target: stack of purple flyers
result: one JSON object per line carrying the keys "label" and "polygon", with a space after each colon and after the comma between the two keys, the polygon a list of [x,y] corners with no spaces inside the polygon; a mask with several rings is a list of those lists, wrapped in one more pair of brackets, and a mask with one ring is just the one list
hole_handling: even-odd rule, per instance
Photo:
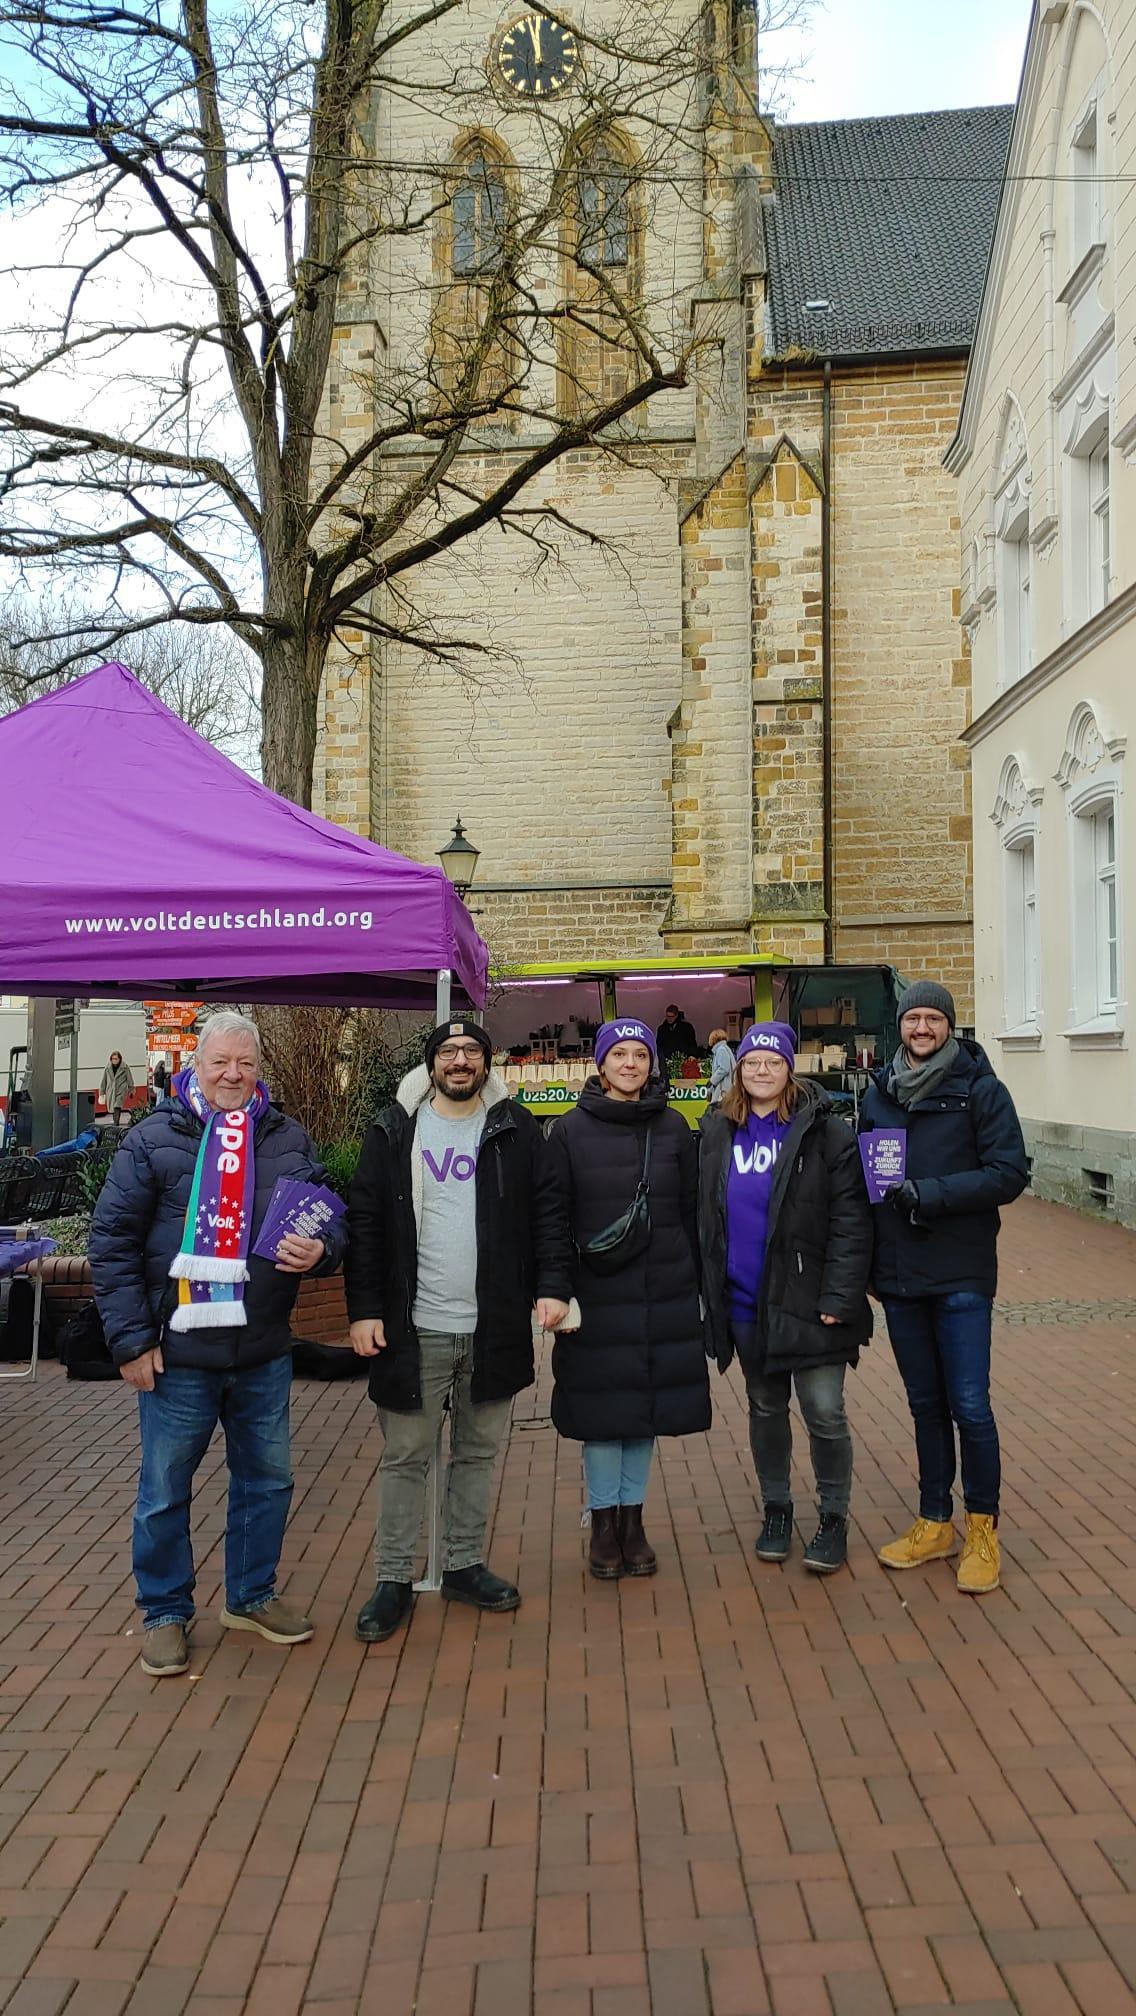
{"label": "stack of purple flyers", "polygon": [[889,1191],[904,1181],[906,1169],[906,1128],[885,1130],[879,1129],[862,1132],[859,1136],[860,1151],[870,1202],[874,1204],[882,1203]]}
{"label": "stack of purple flyers", "polygon": [[346,1211],[344,1201],[331,1189],[298,1179],[278,1179],[252,1252],[275,1262],[280,1241],[287,1235],[323,1239],[329,1226]]}

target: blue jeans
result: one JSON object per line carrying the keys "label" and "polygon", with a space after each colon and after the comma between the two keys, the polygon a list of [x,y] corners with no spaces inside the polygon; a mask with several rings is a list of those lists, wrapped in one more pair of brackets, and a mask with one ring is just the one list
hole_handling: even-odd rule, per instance
{"label": "blue jeans", "polygon": [[292,1492],[289,1434],[290,1352],[248,1370],[215,1371],[173,1366],[157,1377],[153,1392],[139,1392],[141,1466],[133,1529],[133,1567],[146,1628],[193,1619],[195,1575],[190,1536],[190,1508],[193,1479],[218,1423],[223,1427],[230,1478],[225,1543],[226,1604],[231,1612],[264,1609],[274,1599],[276,1574]]}
{"label": "blue jeans", "polygon": [[952,1490],[956,1473],[955,1427],[958,1431],[965,1508],[969,1513],[998,1515],[1000,1485],[1000,1454],[998,1433],[990,1402],[992,1298],[978,1293],[961,1291],[939,1296],[885,1299],[883,1304],[894,1355],[905,1386],[914,1424],[919,1472],[921,1517],[940,1522],[952,1519]]}
{"label": "blue jeans", "polygon": [[654,1446],[653,1438],[588,1442],[583,1443],[583,1460],[589,1507],[593,1511],[619,1506],[643,1505]]}

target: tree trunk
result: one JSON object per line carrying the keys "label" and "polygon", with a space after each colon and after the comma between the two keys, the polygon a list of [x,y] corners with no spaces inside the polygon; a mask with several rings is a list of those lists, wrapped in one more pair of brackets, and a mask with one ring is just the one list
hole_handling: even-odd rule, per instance
{"label": "tree trunk", "polygon": [[325,654],[324,647],[300,635],[270,638],[263,652],[262,730],[261,753],[263,780],[271,789],[311,810],[314,764],[318,727],[318,706]]}

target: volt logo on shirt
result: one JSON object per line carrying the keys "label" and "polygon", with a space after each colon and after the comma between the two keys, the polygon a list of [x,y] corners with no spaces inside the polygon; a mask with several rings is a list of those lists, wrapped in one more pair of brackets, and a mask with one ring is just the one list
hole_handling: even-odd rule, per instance
{"label": "volt logo on shirt", "polygon": [[468,1181],[475,1173],[477,1163],[476,1156],[456,1152],[447,1146],[439,1164],[429,1149],[423,1149],[423,1160],[437,1182],[444,1183],[451,1177],[458,1182]]}
{"label": "volt logo on shirt", "polygon": [[769,1145],[756,1146],[747,1153],[741,1144],[735,1143],[733,1150],[734,1163],[739,1174],[744,1175],[754,1174],[763,1176],[775,1165],[779,1155],[781,1145],[778,1140]]}

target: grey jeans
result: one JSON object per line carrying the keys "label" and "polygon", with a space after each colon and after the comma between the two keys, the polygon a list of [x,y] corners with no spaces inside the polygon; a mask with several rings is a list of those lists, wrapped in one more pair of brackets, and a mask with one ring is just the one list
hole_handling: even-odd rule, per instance
{"label": "grey jeans", "polygon": [[[853,1448],[845,1413],[843,1393],[846,1365],[830,1364],[800,1371],[791,1377],[809,1437],[820,1512],[848,1517],[853,1469]],[[791,1374],[750,1373],[746,1376],[751,1447],[765,1507],[791,1504],[790,1475],[792,1441],[790,1414]]]}
{"label": "grey jeans", "polygon": [[379,1503],[375,1579],[410,1582],[419,1554],[429,1468],[447,1400],[450,1406],[450,1454],[445,1476],[442,1525],[443,1570],[456,1570],[482,1562],[493,1465],[510,1416],[511,1400],[474,1405],[470,1395],[473,1349],[473,1335],[420,1331],[422,1409],[414,1413],[378,1410],[385,1443],[379,1466]]}

